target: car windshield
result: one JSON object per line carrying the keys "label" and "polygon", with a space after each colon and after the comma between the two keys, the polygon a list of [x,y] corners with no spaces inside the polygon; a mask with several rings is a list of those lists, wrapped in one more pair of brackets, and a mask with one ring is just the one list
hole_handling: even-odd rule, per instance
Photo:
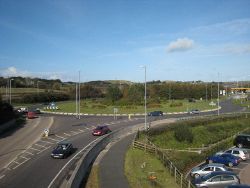
{"label": "car windshield", "polygon": [[100,126],[99,126],[95,128],[97,129],[95,130],[102,130],[104,128]]}

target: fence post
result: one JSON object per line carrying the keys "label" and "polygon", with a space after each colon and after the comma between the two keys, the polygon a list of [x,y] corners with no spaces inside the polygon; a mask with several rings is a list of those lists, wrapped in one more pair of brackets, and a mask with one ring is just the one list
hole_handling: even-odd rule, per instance
{"label": "fence post", "polygon": [[177,176],[176,178],[177,174],[176,176],[177,172],[177,170],[175,166],[175,176],[174,174],[175,178],[175,182],[177,182]]}
{"label": "fence post", "polygon": [[181,173],[181,177],[180,182],[181,188],[182,188],[183,176]]}
{"label": "fence post", "polygon": [[188,188],[192,187],[191,186],[191,183],[189,179],[188,184]]}

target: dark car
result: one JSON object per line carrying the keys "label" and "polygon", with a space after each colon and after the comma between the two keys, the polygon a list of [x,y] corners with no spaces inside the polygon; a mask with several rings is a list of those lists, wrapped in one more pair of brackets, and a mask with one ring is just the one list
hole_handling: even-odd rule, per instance
{"label": "dark car", "polygon": [[56,158],[65,158],[69,156],[71,153],[72,155],[73,149],[73,145],[71,143],[67,142],[60,142],[53,150],[51,154],[51,157]]}
{"label": "dark car", "polygon": [[241,184],[239,185],[230,185],[225,188],[250,188],[250,185],[245,185]]}
{"label": "dark car", "polygon": [[228,153],[223,153],[225,154],[217,155],[209,156],[206,161],[208,162],[206,163],[219,163],[224,164],[230,167],[235,166],[236,166],[240,163],[241,159],[241,158]]}
{"label": "dark car", "polygon": [[209,188],[223,188],[229,185],[235,185],[240,184],[240,180],[237,175],[233,172],[229,171],[220,171],[216,172],[212,172],[204,176],[199,177],[195,179],[193,179],[192,183],[198,188],[204,187]]}
{"label": "dark car", "polygon": [[241,134],[237,136],[234,140],[234,145],[240,148],[250,148],[250,135],[245,134]]}
{"label": "dark car", "polygon": [[112,131],[107,127],[109,126],[104,126],[106,125],[102,126],[98,126],[92,131],[92,135],[97,136],[99,136],[110,133]]}
{"label": "dark car", "polygon": [[163,112],[161,111],[152,111],[154,112],[150,112],[149,111],[148,116],[163,116]]}

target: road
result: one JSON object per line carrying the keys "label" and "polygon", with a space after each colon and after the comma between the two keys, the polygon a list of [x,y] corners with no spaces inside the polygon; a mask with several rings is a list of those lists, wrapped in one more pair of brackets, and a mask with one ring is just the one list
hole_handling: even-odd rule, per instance
{"label": "road", "polygon": [[[53,179],[66,163],[79,151],[95,139],[97,138],[91,135],[91,130],[98,125],[103,124],[108,125],[112,131],[126,126],[132,126],[136,124],[145,122],[143,117],[133,117],[132,121],[125,117],[119,117],[118,120],[114,120],[113,117],[105,117],[85,116],[80,119],[76,119],[74,116],[52,115],[43,115],[36,119],[30,120],[29,119],[28,124],[11,135],[9,135],[0,139],[1,148],[0,149],[0,158],[2,166],[0,172],[0,186],[8,188],[15,187],[47,187]],[[75,153],[66,159],[58,160],[50,158],[50,153],[52,149],[56,144],[58,142],[66,139],[72,142],[75,148]],[[221,113],[232,111],[242,110],[236,106],[231,106],[227,100],[222,105]],[[41,133],[46,127],[50,127],[50,136],[47,138],[42,138]],[[180,114],[176,115],[167,115],[161,118],[180,117],[191,116],[186,114]],[[148,121],[153,121],[159,119],[154,117],[149,117]],[[214,112],[207,112],[206,114],[216,113]],[[228,106],[226,110],[223,106]],[[7,145],[4,148],[3,145]],[[111,160],[113,160],[111,155]]]}

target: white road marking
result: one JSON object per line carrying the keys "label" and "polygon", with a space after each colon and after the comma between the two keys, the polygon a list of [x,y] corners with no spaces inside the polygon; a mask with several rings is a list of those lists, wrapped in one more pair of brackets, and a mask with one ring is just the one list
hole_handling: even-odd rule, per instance
{"label": "white road marking", "polygon": [[25,156],[21,156],[19,157],[23,158],[27,160],[30,160],[32,158],[23,157]]}
{"label": "white road marking", "polygon": [[81,132],[85,132],[85,131],[81,129],[77,129]]}
{"label": "white road marking", "polygon": [[39,151],[39,152],[36,153],[39,154],[46,150],[50,148],[52,146],[49,146],[45,148],[44,149]]}
{"label": "white road marking", "polygon": [[64,139],[66,138],[58,135],[54,135],[57,137],[63,139]]}
{"label": "white road marking", "polygon": [[38,151],[39,151],[41,150],[37,149],[30,147],[32,148],[28,148],[30,149]]}
{"label": "white road marking", "polygon": [[[90,128],[86,127],[85,128],[85,129],[90,130]],[[93,126],[92,127],[93,129]]]}
{"label": "white road marking", "polygon": [[37,144],[33,144],[35,145],[43,148],[45,148],[47,147],[36,143]]}
{"label": "white road marking", "polygon": [[71,131],[69,132],[71,132],[75,135],[79,134],[79,132]]}
{"label": "white road marking", "polygon": [[21,163],[16,162],[18,161],[13,161],[14,163],[19,164]]}
{"label": "white road marking", "polygon": [[6,175],[2,175],[1,177],[0,175],[0,179],[4,178],[5,176]]}
{"label": "white road marking", "polygon": [[53,143],[48,141],[40,140],[42,142],[50,144],[55,144]]}
{"label": "white road marking", "polygon": [[13,170],[17,168],[21,165],[28,161],[29,160],[27,160],[23,161],[22,163],[20,163],[16,166],[12,168]]}
{"label": "white road marking", "polygon": [[47,139],[52,140],[58,142],[62,141],[60,140],[59,140],[48,137]]}
{"label": "white road marking", "polygon": [[64,132],[65,135],[70,136],[72,135],[65,133]]}
{"label": "white road marking", "polygon": [[50,183],[48,187],[49,188],[51,188],[54,182],[61,173],[67,166],[67,165],[71,163],[72,159],[73,160],[83,151],[93,143],[97,141],[99,139],[100,141],[101,137],[100,137],[96,139],[91,142],[77,153],[77,154],[70,159],[63,167],[57,174]]}
{"label": "white road marking", "polygon": [[31,155],[35,155],[33,153],[26,151],[24,153],[30,154]]}

